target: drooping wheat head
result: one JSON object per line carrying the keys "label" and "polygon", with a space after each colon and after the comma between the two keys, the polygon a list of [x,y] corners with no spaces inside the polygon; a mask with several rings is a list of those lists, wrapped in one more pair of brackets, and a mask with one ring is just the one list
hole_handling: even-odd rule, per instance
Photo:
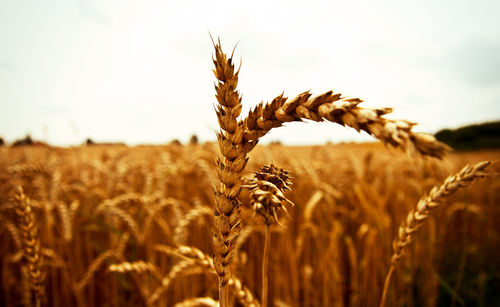
{"label": "drooping wheat head", "polygon": [[315,96],[308,92],[301,93],[293,99],[289,99],[281,95],[273,99],[270,103],[260,104],[250,112],[244,122],[245,126],[245,133],[243,138],[248,141],[255,141],[267,133],[273,128],[279,127],[287,122],[302,121],[306,119],[319,122],[324,121],[329,121],[353,128],[358,132],[362,130],[383,142],[407,151],[440,158],[449,150],[448,146],[438,141],[430,134],[412,132],[412,128],[417,124],[406,120],[393,120],[382,117],[392,112],[392,108],[364,108],[357,106],[363,101],[358,98],[343,98],[340,93],[334,94],[332,90],[323,94]]}

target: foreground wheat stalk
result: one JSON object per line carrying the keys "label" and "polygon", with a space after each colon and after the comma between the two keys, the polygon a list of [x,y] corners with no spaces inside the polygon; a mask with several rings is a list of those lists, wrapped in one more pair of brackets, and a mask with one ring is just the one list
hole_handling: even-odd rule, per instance
{"label": "foreground wheat stalk", "polygon": [[270,246],[270,227],[273,222],[280,224],[277,214],[277,210],[288,211],[283,203],[294,204],[284,196],[284,192],[290,190],[291,182],[287,171],[272,165],[265,166],[255,173],[254,177],[250,182],[250,184],[245,186],[251,189],[250,193],[252,198],[252,205],[256,213],[263,217],[265,224],[265,235],[262,262],[262,286],[261,299],[262,307],[267,307],[268,297],[268,266]]}
{"label": "foreground wheat stalk", "polygon": [[34,216],[29,198],[24,193],[23,189],[19,186],[16,191],[14,198],[15,199],[16,211],[19,221],[18,225],[21,232],[23,251],[23,255],[27,263],[28,274],[32,288],[35,294],[35,305],[40,306],[42,297],[44,293],[43,280],[41,248],[37,223]]}
{"label": "foreground wheat stalk", "polygon": [[416,133],[411,130],[415,123],[403,120],[393,120],[382,117],[391,112],[389,108],[378,109],[362,108],[358,106],[363,100],[356,98],[343,98],[340,93],[335,94],[331,91],[318,96],[313,96],[307,91],[290,100],[282,95],[273,99],[271,103],[258,105],[254,110],[250,111],[246,118],[238,120],[242,110],[241,98],[237,89],[239,69],[235,70],[232,56],[228,57],[223,53],[220,41],[213,43],[215,48],[214,73],[218,81],[215,87],[217,100],[216,113],[221,130],[217,134],[218,142],[222,158],[217,158],[215,163],[220,184],[214,188],[215,203],[213,240],[214,246],[214,265],[219,278],[219,293],[221,307],[226,306],[227,292],[225,288],[230,278],[230,266],[234,253],[234,246],[240,231],[240,202],[238,198],[242,188],[241,174],[248,160],[247,155],[256,145],[261,137],[268,133],[272,128],[281,127],[283,123],[303,120],[328,121],[351,127],[359,131],[364,131],[384,142],[408,151],[441,158],[449,148],[435,139],[432,135]]}
{"label": "foreground wheat stalk", "polygon": [[448,177],[440,187],[436,186],[431,190],[429,194],[421,198],[415,209],[409,212],[406,219],[399,228],[398,237],[393,244],[394,250],[391,260],[391,264],[384,283],[383,291],[380,303],[381,307],[385,306],[388,288],[392,274],[399,260],[402,256],[405,248],[413,241],[414,234],[429,216],[432,210],[439,206],[445,198],[459,189],[466,187],[471,184],[474,179],[486,176],[485,169],[490,165],[490,161],[483,161],[472,166],[467,165],[459,172]]}

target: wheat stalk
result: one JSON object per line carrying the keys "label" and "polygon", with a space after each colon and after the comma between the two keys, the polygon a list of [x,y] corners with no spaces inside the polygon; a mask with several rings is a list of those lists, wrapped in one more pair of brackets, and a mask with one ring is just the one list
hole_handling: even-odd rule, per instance
{"label": "wheat stalk", "polygon": [[221,130],[217,135],[220,151],[223,157],[216,160],[217,173],[221,184],[214,188],[215,200],[213,241],[215,250],[214,261],[214,266],[219,278],[219,291],[220,303],[222,307],[226,306],[227,291],[224,289],[230,277],[229,266],[234,255],[234,245],[240,231],[240,203],[238,199],[242,186],[241,174],[248,160],[246,155],[256,144],[248,143],[242,144],[244,129],[242,123],[238,124],[237,119],[241,112],[241,97],[236,89],[238,81],[238,74],[232,61],[232,57],[228,58],[222,51],[220,41],[216,45],[214,42],[215,56],[213,60],[215,66],[214,73],[218,81],[216,87],[216,98],[220,104],[215,108]]}
{"label": "wheat stalk", "polygon": [[399,260],[402,256],[406,247],[410,244],[413,239],[415,233],[423,223],[429,216],[432,210],[439,206],[445,198],[459,189],[466,187],[471,184],[474,179],[483,177],[487,175],[484,171],[490,164],[490,161],[483,161],[472,166],[468,164],[457,173],[446,178],[442,185],[433,187],[429,194],[420,199],[415,209],[411,210],[408,214],[405,221],[400,225],[398,233],[398,237],[393,243],[394,252],[391,259],[391,264],[385,280],[384,287],[380,304],[381,307],[385,306],[386,298],[391,276]]}
{"label": "wheat stalk", "polygon": [[217,100],[216,113],[221,130],[217,133],[218,143],[222,158],[217,158],[215,163],[220,184],[214,188],[215,200],[213,241],[215,252],[214,261],[215,269],[219,277],[219,294],[221,307],[226,306],[227,291],[224,289],[230,277],[230,265],[235,252],[234,247],[240,231],[239,196],[242,186],[241,174],[248,160],[247,155],[256,145],[261,137],[268,133],[271,129],[282,126],[285,122],[301,121],[306,119],[316,121],[329,121],[354,128],[359,132],[363,130],[383,142],[410,152],[417,152],[421,154],[441,158],[450,147],[437,141],[432,135],[412,132],[412,127],[416,124],[405,120],[393,120],[382,117],[392,111],[390,108],[376,109],[358,107],[362,100],[358,98],[342,98],[341,94],[330,91],[318,96],[313,97],[309,92],[305,92],[292,99],[280,95],[267,104],[260,104],[243,119],[238,120],[242,109],[241,98],[237,88],[239,69],[235,70],[232,55],[228,58],[222,51],[220,40],[216,43],[212,41],[215,49],[214,74],[218,81],[215,87]]}
{"label": "wheat stalk", "polygon": [[277,214],[277,210],[284,210],[287,214],[287,210],[283,203],[294,204],[283,195],[286,190],[290,190],[291,183],[288,171],[271,164],[269,166],[265,166],[255,173],[253,178],[248,185],[243,186],[251,189],[250,193],[252,198],[252,205],[256,213],[260,215],[264,218],[265,226],[265,234],[262,265],[262,286],[261,299],[263,307],[267,307],[268,295],[268,265],[270,246],[270,225],[275,221],[280,224]]}
{"label": "wheat stalk", "polygon": [[25,194],[21,186],[18,186],[14,196],[15,201],[16,211],[19,221],[18,225],[21,233],[24,258],[27,263],[27,270],[29,278],[31,282],[31,287],[35,294],[36,307],[40,305],[44,292],[43,282],[44,278],[44,274],[42,270],[42,262],[40,238],[36,219],[35,219],[30,200]]}
{"label": "wheat stalk", "polygon": [[162,278],[158,268],[152,263],[140,260],[133,262],[123,262],[115,264],[108,266],[108,272],[118,272],[120,273],[133,272],[141,273],[148,272],[154,277],[161,282]]}

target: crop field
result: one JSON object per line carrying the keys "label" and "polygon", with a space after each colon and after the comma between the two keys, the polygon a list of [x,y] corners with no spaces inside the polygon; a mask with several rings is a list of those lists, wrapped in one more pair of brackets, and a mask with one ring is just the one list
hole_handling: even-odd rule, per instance
{"label": "crop field", "polygon": [[[88,143],[83,146],[58,148],[27,139],[11,146],[0,145],[0,305],[9,306],[263,306],[500,306],[500,190],[498,150],[455,152],[432,135],[413,131],[414,122],[386,118],[392,108],[364,108],[360,98],[347,98],[331,91],[319,95],[305,92],[291,98],[281,95],[242,114],[242,97],[237,89],[239,69],[222,50],[220,41],[214,42],[215,108],[219,126],[217,142],[200,144],[193,138],[189,144],[172,143],[164,146],[134,146]],[[260,138],[288,122],[327,121],[367,133],[382,143],[350,144],[292,147],[278,144],[258,145]]]}
{"label": "crop field", "polygon": [[[204,144],[157,146],[90,146],[59,148],[42,146],[0,147],[1,279],[0,304],[6,306],[30,306],[37,295],[44,306],[196,306],[215,306],[218,299],[218,279],[213,267],[214,187],[218,181],[213,162],[218,153],[218,145]],[[295,206],[287,205],[288,215],[281,210],[277,212],[279,223],[270,223],[253,209],[251,188],[243,188],[240,197],[241,232],[235,242],[229,287],[228,303],[237,306],[259,305],[261,301],[263,250],[267,226],[269,231],[268,286],[267,296],[269,306],[378,306],[393,252],[392,241],[398,238],[398,227],[421,197],[464,165],[498,158],[499,151],[452,153],[442,160],[409,156],[378,144],[344,144],[307,147],[290,147],[278,145],[258,146],[252,152],[243,178],[248,181],[258,169],[271,162],[289,172],[291,190],[283,194]],[[387,304],[391,306],[493,306],[499,304],[500,266],[498,254],[500,227],[500,182],[497,177],[487,176],[445,198],[418,230],[396,265],[387,293]],[[488,167],[488,173],[498,173],[500,167],[495,163]],[[31,210],[20,210],[27,203]]]}

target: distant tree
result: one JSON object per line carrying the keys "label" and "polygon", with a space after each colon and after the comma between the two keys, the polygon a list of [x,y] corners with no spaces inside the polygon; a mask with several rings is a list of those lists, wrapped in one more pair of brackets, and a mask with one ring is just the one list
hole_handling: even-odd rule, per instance
{"label": "distant tree", "polygon": [[451,147],[457,150],[468,150],[488,148],[500,148],[500,121],[496,121],[494,122],[489,122],[481,124],[471,125],[466,126],[455,129],[445,129],[441,130],[435,134],[435,138],[447,144]]}
{"label": "distant tree", "polygon": [[28,134],[25,138],[18,140],[15,141],[15,142],[11,145],[15,147],[18,146],[29,145],[33,145],[34,143],[30,135]]}
{"label": "distant tree", "polygon": [[197,145],[199,142],[197,135],[193,134],[190,139],[189,142],[189,144],[193,145]]}
{"label": "distant tree", "polygon": [[4,139],[0,137],[0,146],[3,146],[5,144]]}
{"label": "distant tree", "polygon": [[182,143],[177,139],[175,139],[171,141],[170,144],[171,145],[182,145]]}

